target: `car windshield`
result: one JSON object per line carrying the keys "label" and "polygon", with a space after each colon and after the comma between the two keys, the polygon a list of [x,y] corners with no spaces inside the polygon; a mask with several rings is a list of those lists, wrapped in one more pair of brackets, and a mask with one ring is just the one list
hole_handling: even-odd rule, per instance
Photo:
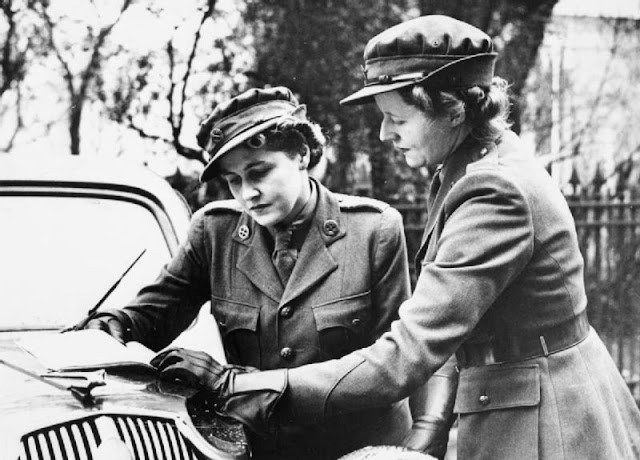
{"label": "car windshield", "polygon": [[120,308],[135,295],[140,286],[152,281],[158,274],[158,268],[169,260],[170,252],[158,221],[150,210],[136,203],[108,198],[55,196],[0,196],[0,324],[0,331],[39,329],[54,329],[75,324],[97,303],[143,251],[144,253],[105,301],[100,308]]}

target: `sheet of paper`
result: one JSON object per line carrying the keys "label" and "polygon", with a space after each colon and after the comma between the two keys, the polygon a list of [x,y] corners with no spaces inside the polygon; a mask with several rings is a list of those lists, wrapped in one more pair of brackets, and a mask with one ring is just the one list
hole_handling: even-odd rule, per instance
{"label": "sheet of paper", "polygon": [[127,364],[138,363],[146,366],[154,355],[153,351],[138,343],[130,343],[125,346],[103,331],[93,329],[60,333],[56,333],[35,337],[25,337],[18,342],[20,346],[33,355],[44,365],[51,370],[80,369],[88,369],[112,366],[118,364]]}
{"label": "sheet of paper", "polygon": [[190,327],[184,331],[168,346],[164,349],[175,348],[183,348],[205,352],[221,364],[227,364],[226,356],[223,347],[221,335],[217,324],[214,318],[210,312],[209,304],[207,303],[202,307],[195,323]]}

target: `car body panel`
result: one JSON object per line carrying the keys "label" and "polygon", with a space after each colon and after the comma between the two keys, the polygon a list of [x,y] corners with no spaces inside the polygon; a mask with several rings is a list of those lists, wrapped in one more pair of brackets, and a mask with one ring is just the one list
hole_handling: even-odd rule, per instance
{"label": "car body panel", "polygon": [[[84,404],[69,391],[55,387],[36,377],[49,371],[17,343],[22,337],[57,333],[62,325],[48,319],[30,328],[19,324],[4,328],[0,323],[0,458],[15,459],[20,455],[21,441],[31,433],[45,440],[48,427],[59,426],[67,433],[89,424],[97,437],[92,441],[82,434],[86,456],[100,439],[100,419],[139,424],[138,448],[154,451],[161,444],[158,439],[166,434],[177,437],[183,448],[186,443],[193,455],[211,459],[248,459],[248,446],[242,428],[238,423],[223,419],[202,402],[206,397],[195,389],[173,382],[160,381],[152,371],[136,368],[108,369],[104,385],[92,388],[93,404]],[[37,161],[2,157],[0,161],[0,198],[29,197],[24,203],[34,203],[30,199],[73,198],[120,203],[130,203],[151,213],[164,239],[166,249],[144,269],[160,271],[160,259],[174,255],[189,226],[190,213],[185,201],[162,179],[145,168],[124,162],[74,158],[41,159]],[[116,271],[100,284],[95,296],[97,302],[136,253],[126,256],[115,265]],[[53,292],[36,308],[61,310],[65,306],[57,304],[58,293]],[[50,449],[49,456],[65,447],[48,439],[33,452]],[[23,286],[23,290],[38,289],[46,272]],[[22,313],[3,303],[0,293],[0,309],[9,309],[5,319]],[[144,424],[159,424],[161,420],[165,428],[145,430]],[[83,314],[96,304],[93,300],[73,315]],[[19,237],[20,222],[16,222],[12,238]],[[206,304],[201,311],[200,317],[211,316]],[[54,379],[59,384],[67,386],[69,379]],[[80,285],[83,281],[75,278],[69,286]],[[197,323],[187,333],[200,330]],[[157,459],[170,455],[157,452]],[[21,253],[19,248],[12,253],[14,258]],[[35,375],[31,376],[19,371],[17,367]],[[35,219],[30,225],[39,225],[39,220]],[[37,250],[47,251],[47,244]],[[11,277],[10,267],[4,273]],[[90,272],[87,279],[97,276]],[[52,201],[42,201],[47,207]],[[0,226],[0,241],[4,233]],[[45,451],[42,458],[50,458]],[[142,284],[128,288],[141,288]],[[135,282],[141,283],[144,276]]]}

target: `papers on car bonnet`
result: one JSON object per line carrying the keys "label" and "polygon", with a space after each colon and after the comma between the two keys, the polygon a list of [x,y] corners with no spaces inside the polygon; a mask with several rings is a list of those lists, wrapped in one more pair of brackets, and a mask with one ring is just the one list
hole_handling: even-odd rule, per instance
{"label": "papers on car bonnet", "polygon": [[[108,334],[100,330],[90,329],[60,333],[55,333],[34,337],[28,336],[19,340],[18,344],[37,359],[50,370],[64,371],[136,366],[154,369],[149,363],[158,354],[139,342],[128,342],[124,345]],[[227,363],[222,344],[219,331],[213,317],[209,315],[201,315],[195,325],[181,333],[165,350],[171,348],[184,348],[205,352],[222,364]]]}

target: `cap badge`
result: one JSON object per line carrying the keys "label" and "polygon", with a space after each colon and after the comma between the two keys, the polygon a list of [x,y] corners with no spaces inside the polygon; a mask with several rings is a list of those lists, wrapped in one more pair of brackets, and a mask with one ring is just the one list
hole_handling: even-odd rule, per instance
{"label": "cap badge", "polygon": [[218,143],[223,140],[224,136],[223,132],[220,128],[216,128],[211,131],[210,136],[211,141],[214,145]]}
{"label": "cap badge", "polygon": [[241,225],[238,229],[238,235],[241,240],[246,240],[250,235],[250,230],[248,226],[246,225]]}

